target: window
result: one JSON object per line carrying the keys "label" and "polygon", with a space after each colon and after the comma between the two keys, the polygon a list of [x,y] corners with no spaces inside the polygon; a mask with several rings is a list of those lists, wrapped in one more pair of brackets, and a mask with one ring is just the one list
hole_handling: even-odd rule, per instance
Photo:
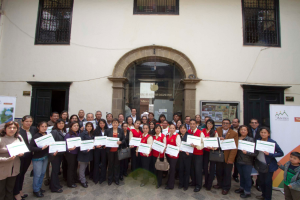
{"label": "window", "polygon": [[243,18],[244,41],[244,45],[268,46],[280,47],[280,34],[279,29],[280,31],[279,22],[279,0],[242,0]]}
{"label": "window", "polygon": [[134,0],[134,14],[162,14],[179,15],[179,0]]}
{"label": "window", "polygon": [[37,26],[36,33],[35,44],[70,44],[71,23],[72,15],[73,4],[73,0],[39,0],[39,6]]}

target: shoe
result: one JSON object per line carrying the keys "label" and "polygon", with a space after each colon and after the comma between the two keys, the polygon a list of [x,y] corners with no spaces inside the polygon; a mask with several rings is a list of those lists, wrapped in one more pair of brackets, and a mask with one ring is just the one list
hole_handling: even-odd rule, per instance
{"label": "shoe", "polygon": [[123,176],[120,176],[119,180],[120,179],[122,182],[124,180]]}
{"label": "shoe", "polygon": [[173,188],[169,188],[167,185],[165,188],[167,190],[173,190]]}
{"label": "shoe", "polygon": [[44,196],[41,191],[37,192],[33,192],[34,195],[39,198],[41,197],[45,197]]}
{"label": "shoe", "polygon": [[144,187],[145,185],[145,183],[141,183],[140,186],[140,187]]}
{"label": "shoe", "polygon": [[126,173],[124,173],[123,176],[127,177],[129,175]]}
{"label": "shoe", "polygon": [[260,193],[261,191],[261,187],[260,186],[256,186],[256,188]]}
{"label": "shoe", "polygon": [[111,185],[112,183],[112,181],[110,181],[109,180],[108,185]]}
{"label": "shoe", "polygon": [[264,200],[265,198],[261,195],[255,197],[258,199]]}
{"label": "shoe", "polygon": [[87,188],[88,187],[87,183],[81,183],[82,187]]}
{"label": "shoe", "polygon": [[194,190],[194,192],[199,192],[201,188],[200,187],[196,187]]}
{"label": "shoe", "polygon": [[184,187],[180,185],[179,184],[178,189],[182,189]]}
{"label": "shoe", "polygon": [[115,184],[118,185],[119,185],[119,181],[115,181]]}
{"label": "shoe", "polygon": [[222,189],[222,194],[225,195],[227,195],[229,191],[223,190]]}
{"label": "shoe", "polygon": [[48,180],[47,178],[44,182],[45,187],[46,186],[49,186],[50,182],[49,178]]}
{"label": "shoe", "polygon": [[156,188],[157,189],[161,187],[161,185],[157,185]]}
{"label": "shoe", "polygon": [[240,194],[241,199],[242,198],[246,198],[251,197],[251,194]]}
{"label": "shoe", "polygon": [[70,188],[76,188],[77,186],[78,185],[74,184],[70,186],[68,187]]}
{"label": "shoe", "polygon": [[240,188],[236,190],[235,189],[235,193],[242,194],[244,193],[244,190]]}
{"label": "shoe", "polygon": [[195,186],[195,183],[191,182],[190,181],[189,186]]}
{"label": "shoe", "polygon": [[213,188],[216,189],[220,189],[222,188],[218,185],[214,185]]}
{"label": "shoe", "polygon": [[60,189],[56,191],[50,191],[53,193],[62,193],[63,191],[64,190]]}
{"label": "shoe", "polygon": [[238,183],[239,183],[239,178],[237,177],[233,177],[233,180]]}
{"label": "shoe", "polygon": [[24,195],[20,197],[22,198],[27,198],[28,196],[28,194],[24,194]]}
{"label": "shoe", "polygon": [[41,193],[45,193],[46,191],[42,189],[40,189]]}
{"label": "shoe", "polygon": [[182,189],[185,191],[189,189],[187,188]]}

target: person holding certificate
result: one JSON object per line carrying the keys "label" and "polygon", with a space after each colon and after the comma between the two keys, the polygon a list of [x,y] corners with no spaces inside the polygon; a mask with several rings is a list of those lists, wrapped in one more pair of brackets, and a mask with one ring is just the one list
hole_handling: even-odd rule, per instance
{"label": "person holding certificate", "polygon": [[[146,185],[149,181],[149,175],[150,163],[152,154],[151,147],[149,153],[149,154],[144,153],[140,153],[141,159],[142,168],[144,169],[143,174],[143,179],[140,186],[142,187]],[[145,144],[152,145],[153,143],[153,139],[152,135],[149,134],[149,126],[148,124],[144,124],[143,127],[143,133],[141,141],[141,144]],[[138,155],[138,151],[139,147],[137,147],[136,154],[137,157]]]}
{"label": "person holding certificate", "polygon": [[[240,175],[240,188],[234,191],[239,194],[241,198],[246,198],[251,197],[251,191],[252,183],[251,174],[253,166],[253,160],[255,156],[257,156],[258,152],[257,151],[251,152],[244,150],[238,150],[236,158],[236,166]],[[245,125],[243,125],[239,127],[238,131],[239,141],[239,145],[244,141],[248,142],[252,142],[255,146],[254,139],[247,134],[251,134],[250,129]],[[253,149],[254,151],[254,147],[253,145]]]}
{"label": "person holding certificate", "polygon": [[[59,193],[63,192],[62,188],[60,184],[59,178],[60,166],[65,152],[60,152],[56,151],[55,153],[51,154],[49,154],[49,160],[51,163],[52,168],[50,185],[49,187],[51,191],[51,192],[55,192]],[[51,133],[55,141],[64,141],[64,138],[66,134],[66,128],[65,121],[62,119],[58,119],[54,125],[52,130]],[[63,173],[66,173],[66,171],[63,171]]]}
{"label": "person holding certificate", "polygon": [[[129,175],[127,174],[128,168],[129,158],[125,159],[124,159],[120,161],[120,180],[123,181],[123,176],[127,177]],[[122,126],[121,126],[124,133],[124,135],[126,143],[122,145],[122,148],[128,148],[129,146],[129,135],[130,131],[128,129],[128,124],[126,122],[122,123]]]}
{"label": "person holding certificate", "polygon": [[128,129],[130,132],[131,129],[135,129],[133,122],[133,119],[130,115],[129,118],[128,116],[126,121],[128,124]]}
{"label": "person holding certificate", "polygon": [[37,125],[38,133],[35,134],[32,139],[30,143],[30,151],[33,152],[32,162],[34,175],[33,176],[33,192],[36,197],[41,197],[45,196],[43,194],[45,191],[41,189],[41,188],[48,163],[48,159],[49,145],[46,145],[41,148],[36,145],[35,139],[42,137],[46,135],[47,126],[47,122],[43,121],[44,122],[41,122]]}
{"label": "person holding certificate", "polygon": [[[99,181],[99,184],[101,184],[106,180],[107,164],[107,156],[105,148],[105,146],[101,145],[97,145],[99,146],[95,146],[94,153],[94,166],[93,177],[93,181],[96,185]],[[106,136],[106,131],[108,128],[105,120],[104,119],[100,119],[97,127],[95,131],[94,132],[94,137],[102,137]],[[101,162],[101,174],[99,171],[99,165]]]}
{"label": "person holding certificate", "polygon": [[[178,154],[176,157],[171,155],[167,154],[169,163],[170,164],[169,175],[167,183],[167,185],[164,189],[171,190],[174,188],[175,180],[176,166],[178,158]],[[169,127],[170,131],[168,135],[166,137],[166,145],[171,145],[175,146],[180,147],[181,143],[181,140],[179,134],[176,133],[176,126],[173,124],[172,123]]]}
{"label": "person holding certificate", "polygon": [[[224,162],[216,162],[217,185],[214,185],[213,188],[218,189],[222,189],[222,193],[223,195],[227,195],[231,187],[231,175],[234,161],[237,153],[237,149],[231,149],[229,150],[224,150]],[[222,122],[222,127],[217,128],[217,132],[220,139],[220,140],[229,139],[234,139],[236,146],[238,146],[238,134],[230,128],[232,122],[228,119],[223,119]]]}
{"label": "person holding certificate", "polygon": [[[133,179],[137,180],[137,176],[136,169],[140,168],[140,161],[139,157],[136,156],[136,148],[138,148],[132,145],[130,146],[131,150],[131,170],[133,177]],[[134,129],[132,129],[130,130],[129,141],[134,137],[135,138],[140,138],[142,137],[142,133],[139,128],[140,128],[140,124],[141,122],[140,120],[136,120],[134,124]],[[129,120],[129,117],[128,118]]]}
{"label": "person holding certificate", "polygon": [[[184,188],[184,192],[185,191],[188,189],[189,183],[190,173],[192,157],[193,157],[193,154],[187,152],[181,151],[179,153],[179,185],[178,187],[179,189]],[[181,141],[187,142],[187,136],[192,134],[187,132],[187,129],[184,123],[179,128],[179,134],[181,138]]]}
{"label": "person holding certificate", "polygon": [[111,185],[114,179],[116,185],[119,185],[120,164],[120,162],[118,158],[118,149],[121,149],[121,144],[123,144],[125,143],[125,139],[124,135],[123,130],[118,128],[118,119],[114,119],[113,118],[112,123],[113,128],[107,129],[106,132],[107,138],[111,137],[118,138],[119,138],[119,141],[117,141],[117,145],[119,145],[119,147],[106,147],[106,150],[108,154],[108,185]]}
{"label": "person holding certificate", "polygon": [[[203,179],[202,176],[203,176],[202,172],[203,166],[203,143],[199,143],[201,144],[201,146],[192,144],[190,145],[195,148],[194,149],[192,161],[191,172],[191,178],[192,180],[190,184],[191,186],[195,186],[194,192],[198,192],[200,191],[202,187],[202,183]],[[201,129],[200,131],[197,127],[196,120],[192,119],[191,119],[189,123],[190,127],[190,130],[188,130],[188,134],[189,133],[196,137],[200,137],[201,135]]]}
{"label": "person holding certificate", "polygon": [[[65,154],[68,166],[67,171],[67,186],[71,188],[75,188],[78,186],[75,184],[77,181],[77,167],[78,165],[77,158],[79,150],[80,147],[72,146],[74,147],[68,146],[68,142],[67,144],[67,149],[66,154]],[[69,125],[69,131],[64,138],[66,142],[68,138],[74,138],[79,137],[79,122],[75,121],[76,122],[71,122]]]}
{"label": "person holding certificate", "polygon": [[[82,187],[87,188],[88,186],[85,176],[85,171],[89,163],[89,162],[93,160],[93,150],[95,147],[93,149],[83,150],[85,151],[80,151],[79,150],[77,159],[79,163],[79,179],[81,183]],[[93,140],[94,138],[94,133],[93,135],[94,129],[93,125],[91,122],[87,122],[85,126],[85,130],[81,133],[78,135],[81,137],[81,141],[88,140]]]}
{"label": "person holding certificate", "polygon": [[[207,189],[205,190],[211,190],[212,185],[215,177],[215,169],[216,163],[212,161],[209,160],[210,149],[211,150],[213,150],[217,148],[209,147],[205,147],[203,153],[203,167],[205,178],[205,182],[203,186]],[[215,123],[212,119],[208,119],[205,124],[205,128],[202,129],[201,136],[203,144],[204,146],[203,138],[215,138],[219,136],[215,130]]]}
{"label": "person holding certificate", "polygon": [[[18,123],[13,121],[9,121],[11,122],[6,123],[3,129],[1,130],[0,135],[0,167],[1,171],[0,176],[0,195],[1,199],[14,199],[14,194],[13,192],[16,179],[16,178],[20,171],[20,158],[25,154],[21,153],[16,156],[11,157],[8,150],[7,145],[13,144],[17,144],[23,142],[24,142],[21,136],[20,137],[18,131],[19,127]],[[22,196],[18,195],[18,200],[20,200]]]}
{"label": "person holding certificate", "polygon": [[259,199],[270,200],[272,199],[272,180],[273,174],[278,168],[277,162],[275,158],[284,156],[284,154],[277,142],[271,139],[270,136],[270,129],[266,127],[261,127],[260,131],[259,131],[261,138],[256,141],[263,141],[268,142],[275,143],[275,151],[274,153],[270,153],[266,151],[259,151],[259,152],[256,158],[257,159],[262,163],[269,166],[268,167],[268,172],[264,173],[259,172],[262,194],[263,195],[255,197]]}

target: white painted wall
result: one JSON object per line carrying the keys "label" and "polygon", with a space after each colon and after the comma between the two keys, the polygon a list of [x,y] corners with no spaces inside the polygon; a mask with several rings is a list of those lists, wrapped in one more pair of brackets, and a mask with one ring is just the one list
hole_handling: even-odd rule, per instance
{"label": "white painted wall", "polygon": [[[100,78],[111,75],[115,64],[124,54],[132,49],[153,44],[170,47],[180,51],[190,58],[196,68],[198,78],[203,79],[197,86],[197,97],[196,110],[200,109],[199,100],[225,100],[240,101],[242,106],[243,100],[241,84],[282,85],[291,85],[291,89],[286,90],[287,96],[295,96],[295,102],[290,104],[300,104],[300,56],[300,20],[300,0],[290,0],[280,1],[281,48],[272,48],[243,46],[242,10],[240,0],[180,0],[180,15],[176,16],[148,15],[133,15],[133,0],[74,0],[71,36],[71,45],[34,45],[34,41],[38,8],[38,0],[4,0],[4,13],[1,18],[2,32],[0,47],[0,95],[14,94],[18,97],[16,117],[21,117],[30,112],[30,98],[22,96],[22,90],[31,90],[26,81],[74,81],[70,88],[70,114],[76,113],[81,108],[91,113],[99,109],[106,113],[111,110],[112,83],[105,78]],[[82,80],[96,79],[90,82]],[[9,81],[24,81],[17,83]]]}

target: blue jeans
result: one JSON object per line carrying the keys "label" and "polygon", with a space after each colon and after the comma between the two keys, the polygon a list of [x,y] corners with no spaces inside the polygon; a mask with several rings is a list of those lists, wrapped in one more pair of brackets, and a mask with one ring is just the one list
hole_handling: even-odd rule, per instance
{"label": "blue jeans", "polygon": [[33,166],[33,170],[34,174],[33,179],[33,192],[39,192],[41,188],[43,181],[47,166],[48,162],[48,157],[44,158],[46,159],[40,160],[32,160]]}
{"label": "blue jeans", "polygon": [[251,194],[252,181],[251,174],[253,166],[252,165],[248,165],[236,163],[237,168],[240,175],[240,188],[243,189],[245,194]]}
{"label": "blue jeans", "polygon": [[262,195],[265,199],[266,200],[271,200],[272,198],[272,182],[273,172],[268,172],[266,173],[259,173],[261,186],[262,194]]}

